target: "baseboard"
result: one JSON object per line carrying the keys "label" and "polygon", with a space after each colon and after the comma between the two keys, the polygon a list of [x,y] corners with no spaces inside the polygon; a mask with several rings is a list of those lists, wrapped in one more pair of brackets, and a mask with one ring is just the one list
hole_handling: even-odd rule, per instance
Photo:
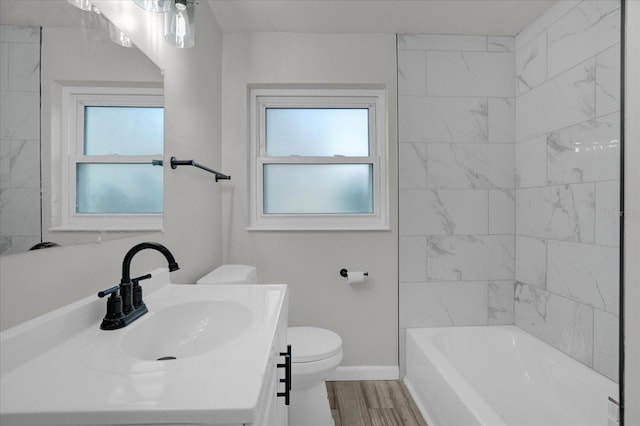
{"label": "baseboard", "polygon": [[332,381],[370,380],[395,380],[399,379],[399,370],[398,366],[339,366],[327,380]]}

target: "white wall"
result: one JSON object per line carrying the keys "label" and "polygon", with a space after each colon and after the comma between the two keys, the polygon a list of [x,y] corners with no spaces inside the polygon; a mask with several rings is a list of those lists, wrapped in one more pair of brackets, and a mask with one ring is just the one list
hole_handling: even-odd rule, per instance
{"label": "white wall", "polygon": [[640,256],[640,122],[638,118],[640,114],[640,24],[640,1],[626,1],[626,37],[625,53],[626,59],[625,86],[625,225],[624,246],[625,268],[624,272],[625,294],[625,334],[624,338],[625,348],[625,426],[640,425],[640,353],[640,264],[638,260]]}
{"label": "white wall", "polygon": [[[215,182],[211,175],[194,168],[180,168],[174,171],[167,167],[165,171],[165,198],[164,231],[143,236],[121,239],[95,244],[76,245],[9,256],[0,257],[0,328],[6,328],[118,283],[120,278],[122,257],[130,247],[141,241],[157,241],[164,244],[172,251],[182,269],[171,275],[174,282],[192,282],[222,261],[221,208],[221,186]],[[200,6],[198,17],[197,42],[195,47],[184,51],[171,48],[144,26],[138,28],[133,41],[164,70],[165,106],[165,161],[174,155],[180,158],[193,159],[215,168],[221,166],[220,119],[220,93],[222,46],[222,34],[209,8]],[[132,273],[141,273],[164,264],[164,259],[157,253],[147,250],[134,260]],[[106,2],[100,9],[117,22],[116,8],[126,2]]]}
{"label": "white wall", "polygon": [[619,281],[619,223],[618,219],[620,178],[620,1],[600,0],[576,3],[559,2],[516,36],[516,172],[517,180],[516,203],[516,265],[515,324],[613,380],[618,380]]}
{"label": "white wall", "polygon": [[514,38],[478,35],[400,34],[398,38],[399,118],[400,255],[400,325],[401,347],[406,328],[452,326],[513,324],[514,260],[514,145],[515,139]]}
{"label": "white wall", "polygon": [[[224,191],[224,250],[226,262],[257,265],[260,283],[287,283],[290,287],[290,325],[325,327],[336,331],[343,338],[344,366],[364,365],[396,366],[398,362],[397,345],[397,279],[396,102],[395,37],[390,35],[251,34],[225,34],[223,54],[223,169],[234,178]],[[248,170],[248,97],[247,86],[252,84],[322,84],[334,85],[373,84],[386,88],[388,105],[388,164],[391,231],[359,232],[247,232]],[[352,270],[369,271],[369,278],[364,284],[348,286],[338,272],[343,267]]]}

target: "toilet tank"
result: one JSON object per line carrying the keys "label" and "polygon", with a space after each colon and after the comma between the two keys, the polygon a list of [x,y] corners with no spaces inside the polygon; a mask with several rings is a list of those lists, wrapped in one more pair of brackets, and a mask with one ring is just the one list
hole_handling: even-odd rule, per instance
{"label": "toilet tank", "polygon": [[197,280],[195,284],[219,284],[223,283],[228,284],[257,284],[257,271],[255,267],[249,265],[235,264],[224,264]]}

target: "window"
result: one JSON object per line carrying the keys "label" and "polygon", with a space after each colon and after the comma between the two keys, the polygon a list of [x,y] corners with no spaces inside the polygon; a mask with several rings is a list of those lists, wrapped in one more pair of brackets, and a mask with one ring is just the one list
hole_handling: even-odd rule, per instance
{"label": "window", "polygon": [[385,101],[383,90],[344,90],[252,89],[251,94],[251,147],[254,164],[251,180],[251,209],[249,230],[342,229],[388,229],[387,219]]}
{"label": "window", "polygon": [[161,160],[163,156],[163,97],[161,89],[138,88],[114,88],[64,87],[63,91],[62,204],[62,229],[79,230],[146,230],[162,228],[163,199],[163,167],[152,167],[152,160]]}

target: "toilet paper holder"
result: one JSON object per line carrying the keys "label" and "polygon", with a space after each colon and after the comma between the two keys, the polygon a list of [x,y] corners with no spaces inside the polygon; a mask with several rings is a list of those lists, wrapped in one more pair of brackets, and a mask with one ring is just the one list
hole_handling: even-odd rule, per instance
{"label": "toilet paper holder", "polygon": [[[348,270],[344,268],[342,268],[339,272],[340,276],[345,277],[343,278],[348,278]],[[368,272],[363,272],[364,276],[368,276]]]}

